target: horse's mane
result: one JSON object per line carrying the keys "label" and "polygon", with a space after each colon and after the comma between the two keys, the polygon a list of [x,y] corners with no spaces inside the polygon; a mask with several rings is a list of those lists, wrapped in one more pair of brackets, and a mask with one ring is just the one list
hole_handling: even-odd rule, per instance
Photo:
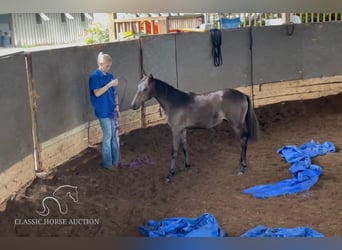
{"label": "horse's mane", "polygon": [[173,104],[176,106],[183,106],[189,103],[193,100],[193,94],[184,92],[172,86],[167,83],[155,78],[154,79],[154,87],[156,94],[157,99],[159,97],[164,98],[168,100]]}

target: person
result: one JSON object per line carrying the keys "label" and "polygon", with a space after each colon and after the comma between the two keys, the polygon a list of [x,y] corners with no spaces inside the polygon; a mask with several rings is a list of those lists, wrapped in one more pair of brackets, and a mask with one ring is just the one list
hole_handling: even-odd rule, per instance
{"label": "person", "polygon": [[105,169],[117,169],[120,161],[120,148],[118,127],[119,111],[118,98],[116,88],[119,84],[118,79],[114,79],[114,76],[109,71],[112,65],[112,59],[110,55],[100,52],[97,59],[98,67],[89,77],[90,98],[95,114],[99,121],[103,135],[102,144],[102,164]]}

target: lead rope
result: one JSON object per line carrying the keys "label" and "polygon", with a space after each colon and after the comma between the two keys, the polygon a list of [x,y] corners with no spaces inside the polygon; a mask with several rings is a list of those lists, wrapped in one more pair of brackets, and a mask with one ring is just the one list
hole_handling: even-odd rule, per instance
{"label": "lead rope", "polygon": [[[249,30],[250,38],[250,64],[251,84],[251,88],[252,104],[253,108],[255,107],[254,98],[254,80],[253,59],[253,34],[252,27],[251,25]],[[261,91],[261,83],[259,86],[259,91]]]}
{"label": "lead rope", "polygon": [[136,168],[141,167],[145,165],[155,165],[155,163],[147,156],[143,155],[139,157],[126,163],[120,163],[120,168]]}
{"label": "lead rope", "polygon": [[121,76],[117,77],[117,78],[120,84],[121,82],[124,83],[124,87],[122,96],[120,101],[119,102],[119,106],[121,106],[123,104],[125,95],[126,95],[126,91],[128,83],[127,79],[124,77]]}

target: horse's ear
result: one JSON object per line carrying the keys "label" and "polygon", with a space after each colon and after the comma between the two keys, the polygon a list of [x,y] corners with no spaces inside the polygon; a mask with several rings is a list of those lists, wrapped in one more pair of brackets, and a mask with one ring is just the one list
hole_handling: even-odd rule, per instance
{"label": "horse's ear", "polygon": [[149,77],[151,79],[153,79],[154,78],[152,74],[150,74]]}

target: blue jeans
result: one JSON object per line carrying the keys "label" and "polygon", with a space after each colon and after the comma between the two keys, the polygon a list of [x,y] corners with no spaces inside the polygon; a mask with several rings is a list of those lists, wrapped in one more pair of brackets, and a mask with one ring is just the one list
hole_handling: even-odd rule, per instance
{"label": "blue jeans", "polygon": [[120,157],[120,151],[119,134],[117,126],[117,122],[113,119],[109,118],[101,118],[99,120],[103,135],[102,147],[102,151],[103,167],[107,168],[116,167],[119,165]]}

